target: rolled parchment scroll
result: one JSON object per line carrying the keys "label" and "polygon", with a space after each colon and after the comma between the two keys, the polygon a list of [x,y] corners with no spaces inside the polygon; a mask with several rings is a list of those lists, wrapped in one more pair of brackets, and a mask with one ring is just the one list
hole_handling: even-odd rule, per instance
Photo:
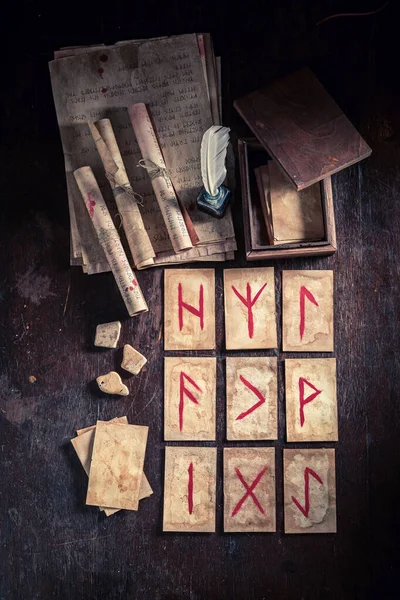
{"label": "rolled parchment scroll", "polygon": [[141,164],[148,172],[172,245],[176,253],[192,248],[193,244],[177,197],[165,164],[163,157],[152,123],[145,104],[137,103],[128,108],[130,118],[143,159]]}
{"label": "rolled parchment scroll", "polygon": [[106,256],[130,316],[135,316],[148,310],[147,305],[135,276],[129,264],[118,234],[91,168],[86,166],[74,171],[74,176],[95,229],[100,243]]}
{"label": "rolled parchment scroll", "polygon": [[154,264],[155,253],[144,225],[137,201],[128,178],[122,158],[114,133],[110,119],[103,119],[94,123],[89,120],[88,124],[105,170],[106,176],[112,188],[119,213],[135,266],[140,269]]}

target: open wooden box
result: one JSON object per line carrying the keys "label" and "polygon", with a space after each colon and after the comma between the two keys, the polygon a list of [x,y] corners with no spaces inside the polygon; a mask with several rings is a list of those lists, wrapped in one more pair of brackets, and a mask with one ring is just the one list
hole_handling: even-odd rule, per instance
{"label": "open wooden box", "polygon": [[319,241],[274,245],[269,245],[264,217],[261,205],[261,200],[254,172],[255,168],[266,163],[270,159],[265,149],[256,138],[247,138],[238,140],[238,146],[244,226],[246,255],[247,261],[256,260],[333,254],[336,250],[336,237],[331,177],[327,177],[318,183],[321,187],[321,195],[325,234],[325,238]]}
{"label": "open wooden box", "polygon": [[[247,260],[253,260],[333,254],[336,250],[335,224],[332,192],[331,175],[369,156],[372,151],[312,72],[306,67],[234,101],[234,106],[254,134],[254,138],[239,140],[239,154]],[[272,159],[298,192],[314,185],[320,185],[324,234],[318,241],[303,240],[296,243],[269,245],[266,227],[254,169],[265,164]],[[270,190],[265,186],[267,196]]]}

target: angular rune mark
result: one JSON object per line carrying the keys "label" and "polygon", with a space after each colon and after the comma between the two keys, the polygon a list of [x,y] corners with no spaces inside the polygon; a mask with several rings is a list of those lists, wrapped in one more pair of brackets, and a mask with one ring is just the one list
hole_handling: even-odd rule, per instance
{"label": "angular rune mark", "polygon": [[305,504],[304,508],[294,496],[290,497],[294,503],[304,516],[308,518],[310,508],[309,485],[309,479],[310,475],[316,479],[323,486],[323,481],[316,472],[308,467],[306,467],[304,471],[305,500]]}
{"label": "angular rune mark", "polygon": [[193,510],[193,463],[191,462],[188,468],[188,508],[189,514],[192,514]]}
{"label": "angular rune mark", "polygon": [[266,400],[264,396],[260,392],[257,388],[253,385],[240,374],[240,380],[249,390],[255,394],[259,401],[257,402],[247,410],[239,414],[236,418],[236,420],[240,420],[244,418],[250,414],[263,404]]}
{"label": "angular rune mark", "polygon": [[182,371],[180,373],[180,389],[179,412],[179,428],[182,433],[183,425],[184,400],[185,394],[194,404],[200,404],[196,398],[193,394],[185,385],[185,379],[197,390],[202,393],[201,389],[191,377]]}
{"label": "angular rune mark", "polygon": [[236,505],[233,511],[231,516],[234,517],[240,510],[247,497],[251,497],[254,503],[257,507],[261,514],[264,514],[264,510],[254,493],[254,490],[260,481],[265,472],[269,469],[266,466],[256,477],[250,486],[247,483],[244,479],[239,469],[235,467],[235,471],[237,476],[246,490],[246,492]]}
{"label": "angular rune mark", "polygon": [[[300,377],[298,382],[299,392],[300,414],[300,424],[302,428],[305,421],[304,410],[304,406],[309,403],[313,401],[320,393],[321,395],[322,390],[318,390],[316,387],[303,377]],[[304,386],[305,384],[315,391],[311,394],[304,399]]]}
{"label": "angular rune mark", "polygon": [[199,317],[201,330],[205,329],[204,328],[204,289],[202,284],[200,285],[199,294],[199,309],[197,309],[191,305],[183,301],[183,292],[182,285],[180,282],[178,285],[178,308],[179,330],[181,331],[183,327],[183,310],[184,308],[194,315]]}
{"label": "angular rune mark", "polygon": [[306,298],[317,307],[319,306],[313,295],[305,286],[301,286],[300,291],[300,328],[299,326],[300,332],[300,339],[302,340],[304,334],[305,328],[305,298]]}
{"label": "angular rune mark", "polygon": [[245,299],[232,284],[232,289],[241,302],[244,304],[247,309],[248,319],[248,334],[251,340],[254,335],[254,324],[253,307],[261,295],[267,284],[266,282],[255,295],[254,299],[252,299],[252,294],[250,282],[246,284],[246,297]]}

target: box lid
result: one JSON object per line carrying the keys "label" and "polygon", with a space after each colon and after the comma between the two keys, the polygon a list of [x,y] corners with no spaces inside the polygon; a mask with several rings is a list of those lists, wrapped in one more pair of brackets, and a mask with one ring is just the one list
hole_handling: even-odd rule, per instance
{"label": "box lid", "polygon": [[281,166],[299,191],[367,157],[372,153],[370,148],[308,67],[296,72],[266,86],[235,101],[234,106],[268,152]]}

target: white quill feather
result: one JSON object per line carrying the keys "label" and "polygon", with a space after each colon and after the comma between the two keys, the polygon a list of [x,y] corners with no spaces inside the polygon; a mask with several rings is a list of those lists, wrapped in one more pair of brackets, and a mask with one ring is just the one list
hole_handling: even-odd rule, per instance
{"label": "white quill feather", "polygon": [[204,186],[209,195],[216,196],[218,187],[222,184],[225,179],[227,172],[225,164],[228,144],[229,144],[229,136],[230,128],[219,126],[212,126],[203,135],[201,146],[201,171]]}

